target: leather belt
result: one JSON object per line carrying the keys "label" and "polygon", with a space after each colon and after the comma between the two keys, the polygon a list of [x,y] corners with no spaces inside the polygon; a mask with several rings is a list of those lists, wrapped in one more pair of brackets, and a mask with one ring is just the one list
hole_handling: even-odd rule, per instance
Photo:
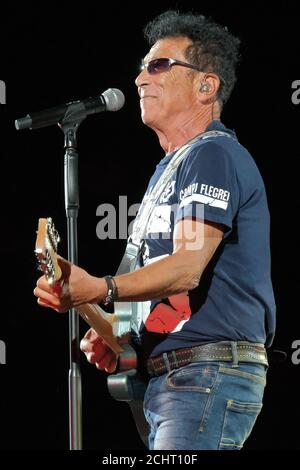
{"label": "leather belt", "polygon": [[177,368],[181,367],[193,362],[206,361],[232,362],[234,366],[241,362],[246,362],[262,364],[268,367],[268,362],[266,350],[263,344],[244,341],[233,342],[229,341],[220,341],[222,342],[210,343],[190,348],[179,349],[167,352],[155,357],[149,358],[146,364],[148,372],[150,376],[158,376]]}

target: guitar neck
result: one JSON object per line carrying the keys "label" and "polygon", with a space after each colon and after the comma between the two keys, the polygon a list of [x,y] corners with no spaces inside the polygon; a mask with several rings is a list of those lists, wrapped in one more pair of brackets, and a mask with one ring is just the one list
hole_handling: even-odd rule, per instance
{"label": "guitar neck", "polygon": [[115,335],[114,337],[112,325],[113,324],[115,315],[106,313],[99,305],[95,304],[84,304],[77,307],[76,306],[76,310],[79,314],[98,334],[114,353],[119,353],[123,352],[123,349],[118,342],[118,339]]}
{"label": "guitar neck", "polygon": [[[57,259],[57,246],[60,239],[58,233],[55,228],[51,218],[40,218],[39,221],[35,249],[35,253],[38,259],[40,267],[50,285],[54,286],[61,281],[62,272]],[[118,341],[118,337],[113,332],[112,324],[116,321],[116,315],[107,313],[96,304],[84,304],[75,309],[81,316],[98,334],[113,352],[117,353],[124,352]]]}

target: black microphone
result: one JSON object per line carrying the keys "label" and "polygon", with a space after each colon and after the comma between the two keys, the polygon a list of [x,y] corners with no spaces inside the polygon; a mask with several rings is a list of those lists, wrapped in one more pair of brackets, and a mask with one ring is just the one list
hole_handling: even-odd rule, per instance
{"label": "black microphone", "polygon": [[31,129],[35,129],[56,124],[63,124],[81,121],[89,115],[92,114],[104,111],[117,111],[123,107],[125,100],[124,94],[119,89],[109,88],[99,96],[92,97],[85,99],[46,109],[42,111],[29,114],[26,117],[15,120],[15,126],[17,130],[22,130],[27,128]]}

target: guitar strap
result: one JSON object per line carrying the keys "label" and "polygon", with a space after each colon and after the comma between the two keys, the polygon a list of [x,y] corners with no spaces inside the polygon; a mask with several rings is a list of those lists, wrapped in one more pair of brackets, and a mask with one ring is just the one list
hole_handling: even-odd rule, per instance
{"label": "guitar strap", "polygon": [[[150,221],[153,210],[171,178],[174,174],[180,164],[186,156],[191,146],[198,141],[211,137],[224,136],[235,139],[231,134],[221,131],[208,131],[197,136],[177,151],[172,158],[164,171],[156,183],[149,197],[145,195],[142,202],[135,220],[132,234],[129,236],[124,254],[116,274],[119,275],[134,271],[137,267],[137,264],[143,249],[148,224]],[[115,302],[116,309],[120,311],[120,316],[123,320],[115,327],[119,329],[113,332],[117,337],[127,333],[132,329],[137,330],[136,317],[137,309],[136,302]]]}
{"label": "guitar strap", "polygon": [[[235,137],[226,132],[218,131],[208,131],[197,136],[177,151],[156,183],[149,196],[144,196],[133,226],[133,231],[127,242],[126,249],[116,274],[117,275],[133,272],[137,267],[144,245],[144,240],[153,210],[171,178],[174,174],[180,164],[186,156],[191,146],[199,140],[211,137],[224,136],[236,139]],[[117,309],[120,321],[116,323],[114,333],[117,336],[121,336],[133,330],[138,332],[137,315],[137,302],[115,302],[115,312]],[[147,438],[149,431],[149,427],[143,412],[143,397],[139,397],[141,399],[128,401],[139,433],[142,440],[147,445]]]}

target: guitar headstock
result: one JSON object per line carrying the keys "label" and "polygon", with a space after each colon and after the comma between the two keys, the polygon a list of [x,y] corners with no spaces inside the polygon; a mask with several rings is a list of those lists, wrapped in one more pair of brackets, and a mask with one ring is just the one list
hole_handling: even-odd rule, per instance
{"label": "guitar headstock", "polygon": [[39,264],[40,269],[42,270],[49,284],[53,284],[58,281],[61,277],[62,273],[57,260],[57,249],[60,239],[59,235],[54,226],[52,219],[50,218],[41,218],[39,219],[37,235],[36,240],[35,251]]}

